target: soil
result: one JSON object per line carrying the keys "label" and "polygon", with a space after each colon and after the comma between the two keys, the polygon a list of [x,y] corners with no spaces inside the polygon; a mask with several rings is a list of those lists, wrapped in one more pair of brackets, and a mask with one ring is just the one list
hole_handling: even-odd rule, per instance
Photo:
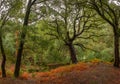
{"label": "soil", "polygon": [[31,78],[26,80],[24,79],[7,78],[1,78],[0,80],[0,84],[120,84],[120,68],[116,68],[114,67],[110,64],[101,63],[93,64],[89,63],[91,64],[88,64],[89,66],[90,67],[85,70],[81,71],[75,71],[75,70],[65,73],[59,75],[61,76],[56,75],[56,77],[55,78],[47,77],[47,79],[48,80],[44,80],[42,79],[46,79],[45,77],[41,78]]}

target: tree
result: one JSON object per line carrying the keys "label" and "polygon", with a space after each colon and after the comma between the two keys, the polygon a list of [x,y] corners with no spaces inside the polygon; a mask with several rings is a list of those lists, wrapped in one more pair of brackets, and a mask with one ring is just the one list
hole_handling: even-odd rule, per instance
{"label": "tree", "polygon": [[[4,26],[7,20],[7,16],[8,14],[5,15],[5,16],[2,16],[2,13],[1,13],[1,19],[0,20],[1,20],[1,24],[0,24],[0,49],[1,49],[1,54],[2,54],[2,57],[3,59],[2,58],[1,69],[2,69],[2,77],[6,77],[5,63],[6,63],[6,54],[5,54],[4,47],[3,47],[3,40],[2,40],[2,28],[3,28],[3,26]],[[0,3],[1,5],[0,5],[0,10],[4,10],[2,9],[3,3],[5,3],[5,1],[2,0]],[[8,10],[7,13],[8,13]],[[2,17],[4,17],[2,18]]]}
{"label": "tree", "polygon": [[91,28],[95,26],[95,21],[91,18],[95,16],[91,10],[89,10],[85,7],[87,6],[86,1],[81,1],[65,0],[53,0],[52,2],[48,1],[49,2],[46,2],[48,8],[46,9],[49,9],[48,14],[49,12],[49,17],[47,17],[46,22],[48,22],[48,25],[52,27],[50,27],[50,32],[48,34],[52,36],[56,39],[62,40],[64,43],[68,48],[70,53],[70,58],[71,56],[72,63],[77,63],[78,59],[77,61],[75,46],[74,45],[80,46],[80,47],[84,48],[84,45],[80,43],[78,39],[83,38],[88,38],[88,39],[92,37],[93,36],[95,35],[93,35],[85,36],[84,33],[89,31]]}
{"label": "tree", "polygon": [[9,0],[11,1],[7,0],[1,0],[0,3],[0,46],[2,57],[3,58],[2,61],[1,65],[2,73],[2,77],[6,77],[6,70],[5,69],[6,59],[5,48],[4,50],[2,35],[3,37],[3,31],[2,31],[4,27],[7,23],[7,22],[10,18],[10,16],[11,18],[13,14],[13,9],[15,12],[14,13],[17,11],[15,11],[17,7],[18,11],[19,9],[18,10],[19,6],[15,6],[20,2],[18,0],[16,3],[16,0]]}
{"label": "tree", "polygon": [[24,42],[26,34],[29,21],[29,17],[31,10],[32,5],[37,1],[35,0],[29,0],[27,6],[24,19],[23,28],[21,34],[19,46],[18,45],[17,58],[15,68],[14,75],[15,77],[19,77],[20,66],[21,64],[21,60],[23,49],[23,47],[25,42]]}
{"label": "tree", "polygon": [[[103,19],[109,24],[112,26],[114,35],[114,54],[115,58],[114,56],[115,61],[114,59],[114,65],[115,67],[119,67],[119,59],[120,61],[119,56],[119,39],[120,33],[119,35],[120,27],[119,29],[120,23],[119,24],[120,20],[120,6],[119,6],[115,3],[109,3],[109,0],[104,1],[102,0],[90,0],[90,4],[92,8],[93,9],[100,15],[102,19]],[[119,2],[120,3],[119,1],[116,2]]]}

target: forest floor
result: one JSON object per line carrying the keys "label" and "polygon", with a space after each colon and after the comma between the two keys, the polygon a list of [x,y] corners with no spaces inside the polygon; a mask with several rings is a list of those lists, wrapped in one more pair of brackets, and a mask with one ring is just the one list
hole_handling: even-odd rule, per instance
{"label": "forest floor", "polygon": [[17,79],[13,78],[0,78],[0,84],[120,84],[120,68],[116,68],[111,65],[113,64],[105,63],[77,63],[79,64],[65,66],[57,68],[47,72],[36,72],[34,75],[34,77],[30,77],[24,76],[22,77]]}

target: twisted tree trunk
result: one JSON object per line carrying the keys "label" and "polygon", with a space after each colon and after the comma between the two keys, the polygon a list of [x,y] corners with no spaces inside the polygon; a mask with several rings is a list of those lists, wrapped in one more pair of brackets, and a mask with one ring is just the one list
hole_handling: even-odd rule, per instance
{"label": "twisted tree trunk", "polygon": [[78,62],[77,59],[75,49],[73,44],[72,43],[68,44],[68,45],[70,53],[71,60],[73,64],[76,64]]}

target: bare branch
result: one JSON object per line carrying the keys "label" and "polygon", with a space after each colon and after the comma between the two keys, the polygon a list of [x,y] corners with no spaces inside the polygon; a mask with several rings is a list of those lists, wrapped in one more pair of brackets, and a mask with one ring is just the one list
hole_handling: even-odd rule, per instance
{"label": "bare branch", "polygon": [[73,45],[79,46],[82,50],[88,49],[86,50],[90,50],[96,52],[100,52],[98,51],[87,47],[86,48],[83,44],[77,43]]}
{"label": "bare branch", "polygon": [[80,36],[76,38],[89,39],[90,39],[94,37],[99,37],[106,36],[108,35],[97,35],[93,34],[95,35],[91,35],[87,37],[82,37]]}
{"label": "bare branch", "polygon": [[31,6],[37,1],[35,0],[34,0],[31,2]]}
{"label": "bare branch", "polygon": [[[89,2],[92,6],[94,10],[95,9],[100,16],[112,26],[114,26],[114,24],[109,20],[110,19],[106,17],[104,12],[107,11],[102,8],[98,6],[100,5],[96,4],[98,3],[94,1],[96,0],[92,0],[93,1]],[[100,8],[101,8],[101,9],[100,10]]]}

